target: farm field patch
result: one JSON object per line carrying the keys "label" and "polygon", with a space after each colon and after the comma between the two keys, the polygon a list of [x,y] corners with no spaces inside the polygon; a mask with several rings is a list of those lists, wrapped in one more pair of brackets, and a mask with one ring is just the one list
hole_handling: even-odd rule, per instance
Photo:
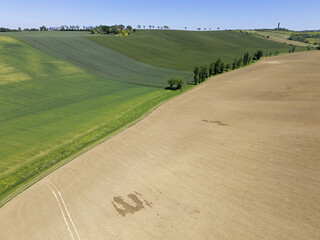
{"label": "farm field patch", "polygon": [[[101,36],[88,36],[87,38],[95,42],[108,47],[130,57],[142,62],[153,65],[166,68],[192,71],[196,65],[200,65],[207,64],[220,58],[226,63],[231,63],[236,58],[242,57],[244,53],[248,51],[251,57],[256,50],[261,49],[266,54],[277,52],[284,53],[288,53],[290,46],[245,34],[234,31],[210,31],[202,32],[169,30],[171,31],[153,30],[141,30],[127,37]],[[299,47],[295,51],[306,50],[305,48]]]}
{"label": "farm field patch", "polygon": [[[91,35],[89,33],[67,32],[62,33],[58,32],[22,32],[20,33],[11,33],[10,35],[24,41],[32,46],[61,59],[68,61],[75,65],[101,77],[111,80],[132,83],[147,86],[151,86],[163,88],[167,86],[167,80],[171,77],[183,77],[188,81],[192,81],[192,73],[189,71],[181,71],[153,66],[136,60],[118,52],[89,40],[84,37]],[[114,39],[119,40],[121,39],[117,36],[113,36]]]}
{"label": "farm field patch", "polygon": [[1,148],[0,155],[0,200],[11,191],[25,181],[37,175],[56,163],[73,154],[140,117],[147,111],[162,101],[178,93],[164,90],[159,88],[115,81],[92,74],[75,65],[42,52],[15,38],[0,36],[0,134],[0,144]]}

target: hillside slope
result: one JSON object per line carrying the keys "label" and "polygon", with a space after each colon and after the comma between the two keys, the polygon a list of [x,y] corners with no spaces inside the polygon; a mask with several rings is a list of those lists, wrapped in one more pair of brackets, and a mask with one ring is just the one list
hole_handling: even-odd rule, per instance
{"label": "hillside slope", "polygon": [[[185,31],[181,31],[147,30],[141,30],[128,37],[120,37],[95,35],[87,37],[88,39],[126,55],[139,61],[149,64],[166,68],[177,69],[181,70],[192,71],[195,65],[207,64],[211,61],[221,57],[226,63],[231,63],[234,58],[242,57],[245,52],[249,51],[252,55],[256,50],[260,49],[267,53],[274,53],[276,50],[287,53],[291,46],[252,36],[247,34],[234,31],[209,31],[205,32]],[[298,46],[297,51],[306,49]]]}
{"label": "hillside slope", "polygon": [[5,36],[0,36],[0,183],[0,200],[14,188],[30,178],[39,174],[44,170],[49,167],[118,129],[139,117],[155,105],[178,92],[167,91],[159,88],[126,83],[119,81],[115,81],[92,74],[64,60],[61,60],[32,47],[17,39]]}
{"label": "hillside slope", "polygon": [[14,36],[35,47],[43,51],[61,59],[66,60],[92,73],[111,80],[132,83],[142,85],[153,86],[162,88],[167,86],[167,80],[171,77],[183,77],[188,80],[192,79],[191,73],[189,72],[170,69],[153,66],[136,60],[111,49],[84,38],[83,36],[88,36],[90,33],[66,32],[22,32],[20,33],[11,34],[10,36]]}
{"label": "hillside slope", "polygon": [[41,180],[0,209],[0,239],[11,240],[31,239],[36,240],[78,239],[159,240],[209,240],[213,239],[242,240],[320,240],[320,161],[320,130],[319,126],[320,110],[320,54],[314,51],[264,59],[256,64],[222,75],[163,105],[138,123],[98,146]]}

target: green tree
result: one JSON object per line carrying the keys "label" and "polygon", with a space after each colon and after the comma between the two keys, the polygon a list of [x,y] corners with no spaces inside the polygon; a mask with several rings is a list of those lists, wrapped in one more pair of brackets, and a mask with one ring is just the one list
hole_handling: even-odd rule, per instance
{"label": "green tree", "polygon": [[222,63],[221,58],[218,58],[216,62],[214,64],[214,75],[220,74],[221,72],[221,65]]}
{"label": "green tree", "polygon": [[229,69],[231,69],[231,66],[228,62],[228,65],[227,63],[225,68],[228,73]]}
{"label": "green tree", "polygon": [[209,66],[209,76],[213,76],[215,74],[214,69],[215,64],[212,62],[211,62]]}
{"label": "green tree", "polygon": [[243,66],[247,65],[248,63],[249,65],[249,54],[247,51],[244,55],[243,60]]}
{"label": "green tree", "polygon": [[174,78],[170,78],[169,80],[168,78],[168,83],[170,87],[170,89],[173,89],[173,85],[174,86],[176,81],[175,80]]}
{"label": "green tree", "polygon": [[236,69],[237,58],[235,58],[232,64],[232,70]]}
{"label": "green tree", "polygon": [[221,62],[220,67],[220,73],[223,73],[225,68],[224,64],[225,63]]}
{"label": "green tree", "polygon": [[48,29],[44,26],[42,26],[38,29],[40,29],[40,31],[47,31]]}
{"label": "green tree", "polygon": [[201,66],[200,73],[200,77],[199,75],[200,81],[201,82],[205,81],[205,79],[209,77],[209,70],[208,66],[204,65],[205,66]]}
{"label": "green tree", "polygon": [[184,79],[182,78],[177,78],[177,89],[181,89],[184,83]]}
{"label": "green tree", "polygon": [[168,83],[171,89],[181,89],[184,83],[184,79],[182,78],[170,78],[169,80],[168,78]]}
{"label": "green tree", "polygon": [[236,67],[239,68],[241,65],[243,61],[242,58],[239,58],[236,63]]}
{"label": "green tree", "polygon": [[193,72],[194,72],[194,84],[197,85],[200,81],[200,70],[199,66],[196,66]]}
{"label": "green tree", "polygon": [[259,60],[263,55],[263,51],[259,50],[257,50],[254,55],[253,58],[253,60]]}

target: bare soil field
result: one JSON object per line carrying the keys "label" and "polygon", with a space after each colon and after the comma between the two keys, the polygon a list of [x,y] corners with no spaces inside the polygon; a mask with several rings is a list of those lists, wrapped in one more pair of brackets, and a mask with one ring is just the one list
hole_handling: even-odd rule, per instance
{"label": "bare soil field", "polygon": [[0,209],[0,239],[83,239],[228,239],[297,239],[301,240],[320,239],[320,52],[313,51],[263,59],[259,63],[216,77],[193,90],[163,105],[138,123],[82,155],[32,186]]}

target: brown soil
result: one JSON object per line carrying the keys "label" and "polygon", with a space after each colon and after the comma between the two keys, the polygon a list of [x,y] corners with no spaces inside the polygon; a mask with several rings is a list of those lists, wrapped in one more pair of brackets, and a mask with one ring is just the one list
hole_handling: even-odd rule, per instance
{"label": "brown soil", "polygon": [[313,51],[264,59],[257,64],[222,75],[163,105],[140,122],[77,158],[31,187],[0,209],[0,239],[127,239],[229,239],[297,239],[301,240],[320,239],[320,52]]}

